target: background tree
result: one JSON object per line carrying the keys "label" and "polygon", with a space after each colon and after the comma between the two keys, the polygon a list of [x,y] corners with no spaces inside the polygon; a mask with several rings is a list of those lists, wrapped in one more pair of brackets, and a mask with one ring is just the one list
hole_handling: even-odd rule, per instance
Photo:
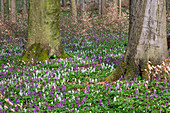
{"label": "background tree", "polygon": [[62,0],[62,6],[65,7],[66,7],[66,0]]}
{"label": "background tree", "polygon": [[168,0],[166,0],[166,9],[168,13]]}
{"label": "background tree", "polygon": [[4,22],[4,0],[1,0],[1,21]]}
{"label": "background tree", "polygon": [[121,0],[119,0],[119,19],[121,16]]}
{"label": "background tree", "polygon": [[106,9],[106,0],[102,0],[102,2],[101,9],[102,7],[101,12],[102,17],[104,17],[106,13],[105,11]]}
{"label": "background tree", "polygon": [[8,6],[10,10],[11,8],[11,0],[8,0]]}
{"label": "background tree", "polygon": [[45,60],[49,61],[49,55],[56,55],[57,58],[65,58],[70,56],[66,54],[62,45],[59,29],[59,25],[60,5],[60,0],[48,0],[48,2],[43,0],[30,0],[30,5],[28,21],[28,41],[25,49],[20,59],[21,60],[25,62],[36,63],[34,62],[40,61],[45,62]]}
{"label": "background tree", "polygon": [[76,0],[76,4],[80,3],[80,0]]}
{"label": "background tree", "polygon": [[4,4],[8,3],[7,2],[7,0],[4,0]]}
{"label": "background tree", "polygon": [[114,7],[117,7],[115,11],[116,11],[116,15],[118,16],[118,2],[119,4],[118,0],[113,0],[113,3]]}
{"label": "background tree", "polygon": [[23,12],[23,17],[26,17],[27,11],[27,1],[25,0],[23,0],[23,9],[22,14]]}
{"label": "background tree", "polygon": [[99,10],[98,9],[98,13],[101,17],[101,14],[102,10],[101,12],[102,6],[101,7],[102,3],[102,0],[98,0]]}
{"label": "background tree", "polygon": [[71,0],[71,4],[72,16],[73,24],[76,24],[77,22],[77,12],[76,1],[75,0]]}
{"label": "background tree", "polygon": [[132,80],[140,75],[142,79],[148,79],[143,69],[147,69],[147,61],[151,61],[153,65],[157,65],[159,64],[168,57],[167,43],[166,32],[166,0],[130,0],[130,14],[129,31],[129,35],[127,49],[123,60],[112,74],[106,78],[104,79],[110,81],[114,81],[118,80],[123,74],[123,79],[130,80]]}
{"label": "background tree", "polygon": [[85,1],[86,0],[81,0],[81,22],[83,22],[85,20],[86,14]]}
{"label": "background tree", "polygon": [[11,0],[11,21],[12,23],[16,23],[16,0]]}
{"label": "background tree", "polygon": [[18,5],[21,10],[18,12],[22,11],[23,5],[23,0],[17,1],[19,0],[16,0],[17,7],[18,7]]}

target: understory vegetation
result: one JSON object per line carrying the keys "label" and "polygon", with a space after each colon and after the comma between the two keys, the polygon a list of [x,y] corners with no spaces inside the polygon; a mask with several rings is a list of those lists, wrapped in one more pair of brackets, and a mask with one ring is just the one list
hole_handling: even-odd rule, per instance
{"label": "understory vegetation", "polygon": [[[0,47],[0,111],[5,113],[8,112],[17,112],[21,113],[25,112],[34,113],[47,113],[51,112],[60,113],[105,113],[142,113],[146,112],[151,113],[164,113],[170,112],[170,86],[169,81],[164,81],[156,80],[149,84],[149,81],[141,80],[137,78],[132,81],[121,81],[121,79],[113,82],[109,84],[102,81],[102,79],[110,75],[118,65],[124,56],[126,50],[128,39],[128,10],[122,9],[123,13],[121,18],[117,20],[109,18],[101,19],[97,15],[97,11],[92,11],[94,17],[89,16],[91,12],[87,12],[87,21],[80,25],[80,17],[79,20],[79,24],[73,25],[70,18],[71,12],[62,12],[61,15],[60,30],[62,42],[65,50],[73,58],[61,59],[56,58],[49,62],[30,65],[18,62],[18,59],[22,54],[26,47],[27,37],[27,19],[23,19],[18,13],[17,20],[17,24],[13,25],[7,22],[0,28],[5,28],[4,33],[0,39],[1,46]],[[113,11],[110,15],[114,15],[114,8],[108,11]],[[105,16],[109,17],[109,13]]]}

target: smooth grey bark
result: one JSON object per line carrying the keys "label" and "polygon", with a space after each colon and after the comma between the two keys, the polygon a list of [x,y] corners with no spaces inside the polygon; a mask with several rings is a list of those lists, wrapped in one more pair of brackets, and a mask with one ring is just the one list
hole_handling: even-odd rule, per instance
{"label": "smooth grey bark", "polygon": [[[8,14],[10,15],[11,13],[11,0],[8,0]],[[8,20],[11,21],[11,17],[12,16],[8,16]]]}
{"label": "smooth grey bark", "polygon": [[4,4],[8,3],[7,2],[7,0],[4,0]]}
{"label": "smooth grey bark", "polygon": [[8,6],[11,11],[11,0],[8,0]]}
{"label": "smooth grey bark", "polygon": [[104,17],[106,13],[106,0],[102,0],[101,9],[101,13],[102,17]]}
{"label": "smooth grey bark", "polygon": [[113,4],[115,8],[116,6],[116,11],[115,9],[116,12],[116,16],[118,16],[118,4],[119,4],[118,0],[113,0]]}
{"label": "smooth grey bark", "polygon": [[4,0],[1,0],[1,18],[3,24],[4,22]]}
{"label": "smooth grey bark", "polygon": [[12,23],[16,23],[16,0],[11,0],[11,21]]}
{"label": "smooth grey bark", "polygon": [[66,0],[62,0],[62,3],[63,7],[66,7]]}
{"label": "smooth grey bark", "polygon": [[98,13],[101,17],[102,11],[101,12],[102,9],[102,0],[98,0],[99,9]]}
{"label": "smooth grey bark", "polygon": [[85,20],[86,14],[85,4],[85,0],[81,0],[81,21],[83,22]]}
{"label": "smooth grey bark", "polygon": [[73,24],[76,24],[77,22],[77,12],[76,1],[75,0],[71,0],[71,4],[72,16]]}
{"label": "smooth grey bark", "polygon": [[168,0],[166,0],[166,9],[168,13],[168,7],[169,9],[168,4]]}
{"label": "smooth grey bark", "polygon": [[27,1],[25,0],[23,0],[23,12],[24,18],[27,14]]}
{"label": "smooth grey bark", "polygon": [[106,78],[104,79],[107,81],[114,81],[118,80],[123,74],[123,79],[130,80],[132,80],[140,75],[142,79],[147,79],[148,81],[148,77],[144,69],[148,69],[147,64],[148,61],[151,61],[153,65],[158,65],[168,57],[167,41],[166,34],[166,0],[130,0],[130,14],[129,31],[129,35],[127,49],[124,57],[123,60],[112,74]]}
{"label": "smooth grey bark", "polygon": [[119,0],[119,19],[121,16],[121,0]]}

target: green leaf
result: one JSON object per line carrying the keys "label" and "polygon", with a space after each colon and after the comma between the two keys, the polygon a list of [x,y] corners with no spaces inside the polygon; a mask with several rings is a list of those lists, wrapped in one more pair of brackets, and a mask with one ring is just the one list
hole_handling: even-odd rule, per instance
{"label": "green leaf", "polygon": [[56,57],[56,55],[49,55],[50,59],[55,59]]}

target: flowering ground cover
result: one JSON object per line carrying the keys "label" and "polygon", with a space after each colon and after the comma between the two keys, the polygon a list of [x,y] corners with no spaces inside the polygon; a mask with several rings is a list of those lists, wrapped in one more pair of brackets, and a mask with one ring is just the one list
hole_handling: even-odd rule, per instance
{"label": "flowering ground cover", "polygon": [[[128,16],[128,12],[124,12],[121,20],[115,21],[110,20],[102,22],[102,18],[97,20],[95,15],[93,19],[89,20],[84,24],[88,26],[87,28],[81,24],[77,24],[77,26],[71,25],[71,13],[62,13],[61,15],[60,30],[62,41],[65,51],[73,57],[66,59],[55,59],[50,62],[43,63],[39,63],[33,66],[19,62],[18,59],[22,54],[26,46],[27,38],[27,19],[24,19],[17,17],[17,26],[21,26],[10,31],[10,29],[4,30],[4,34],[9,32],[10,36],[0,37],[0,108],[0,112],[7,113],[5,112],[34,113],[71,113],[69,112],[78,113],[145,113],[143,112],[151,113],[166,113],[170,112],[170,86],[169,81],[162,81],[154,80],[151,84],[147,81],[136,78],[132,81],[121,81],[121,77],[120,79],[109,84],[102,81],[102,79],[110,75],[118,65],[124,56],[126,50],[128,39],[127,30],[128,32]],[[115,14],[109,13],[108,17],[114,18]],[[92,14],[98,14],[94,10]],[[80,36],[82,32],[84,37]],[[114,13],[115,11],[110,10],[106,12],[112,11]],[[170,35],[168,31],[166,35]],[[80,13],[78,13],[79,17],[80,19]],[[16,33],[11,35],[10,33]],[[2,28],[1,24],[0,28]]]}
{"label": "flowering ground cover", "polygon": [[78,37],[71,37],[68,40],[66,37],[62,37],[62,41],[66,52],[75,57],[66,59],[56,59],[51,62],[41,63],[34,66],[23,64],[17,63],[17,59],[21,56],[22,53],[25,48],[25,43],[20,39],[13,39],[8,42],[8,40],[1,40],[0,67],[0,75],[1,80],[0,85],[0,100],[1,112],[7,112],[11,111],[20,112],[30,112],[34,113],[39,112],[45,113],[50,112],[59,112],[63,113],[74,112],[84,113],[107,112],[111,113],[115,112],[119,112],[123,113],[136,111],[135,112],[170,112],[170,87],[169,82],[163,82],[155,81],[150,86],[147,82],[136,79],[133,81],[120,81],[121,79],[111,84],[103,84],[102,79],[110,75],[112,71],[116,68],[120,61],[123,57],[126,49],[127,41],[127,34],[123,34],[120,39],[119,35],[115,35],[115,37],[101,37],[97,40],[92,38],[84,40],[80,45]]}

